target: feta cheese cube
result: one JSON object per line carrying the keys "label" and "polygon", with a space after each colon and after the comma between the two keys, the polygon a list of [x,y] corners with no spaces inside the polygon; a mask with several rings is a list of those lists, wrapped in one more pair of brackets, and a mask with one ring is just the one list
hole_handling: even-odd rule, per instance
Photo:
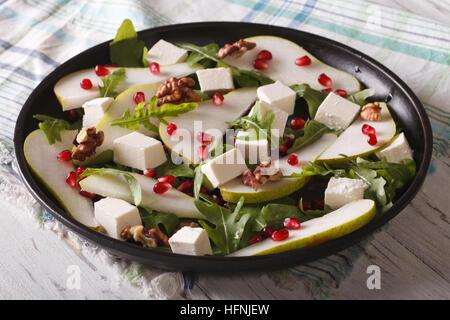
{"label": "feta cheese cube", "polygon": [[413,159],[413,153],[405,136],[404,133],[400,133],[389,146],[384,148],[375,154],[381,159],[381,158],[385,157],[388,162],[399,163],[405,159]]}
{"label": "feta cheese cube", "polygon": [[196,72],[201,90],[203,92],[207,94],[216,93],[216,92],[223,93],[230,91],[234,89],[234,85],[232,77],[231,69],[227,68],[220,67],[218,68],[212,68],[200,70]]}
{"label": "feta cheese cube", "polygon": [[240,151],[236,148],[232,148],[234,149],[230,150],[202,165],[201,170],[206,176],[211,183],[214,188],[216,188],[221,185],[241,175],[247,168],[244,157]]}
{"label": "feta cheese cube", "polygon": [[364,198],[364,192],[369,186],[360,179],[338,178],[332,177],[329,181],[328,185],[325,191],[325,196],[324,203],[334,210],[350,202]]}
{"label": "feta cheese cube", "polygon": [[84,110],[83,123],[83,127],[89,127],[96,126],[101,120],[109,107],[114,100],[113,98],[109,97],[102,98],[97,98],[86,102],[81,106]]}
{"label": "feta cheese cube", "polygon": [[[263,119],[264,119],[270,109],[274,115],[274,119],[272,127],[272,134],[279,136],[277,137],[281,137],[283,136],[286,125],[287,119],[288,121],[289,114],[283,110],[268,104],[260,103],[259,106],[259,110]],[[257,105],[256,105],[249,111],[249,116],[252,116],[256,111]],[[273,131],[273,130],[277,130],[278,131]]]}
{"label": "feta cheese cube", "polygon": [[248,161],[251,164],[259,164],[261,161],[269,159],[269,144],[267,139],[258,139],[255,130],[244,131],[240,130],[236,137],[235,146]]}
{"label": "feta cheese cube", "polygon": [[359,112],[361,108],[360,106],[344,98],[337,94],[333,93],[329,93],[325,99],[320,105],[317,111],[314,119],[319,122],[331,129],[338,130],[342,130],[347,128],[352,122]]}
{"label": "feta cheese cube", "polygon": [[150,63],[155,62],[161,65],[168,65],[173,64],[180,63],[185,61],[188,55],[188,51],[184,49],[180,48],[176,46],[171,43],[162,39],[152,46],[152,47],[148,52],[146,56],[146,60]]}
{"label": "feta cheese cube", "polygon": [[293,90],[279,81],[274,82],[276,83],[262,86],[257,89],[257,95],[262,104],[267,104],[282,110],[286,112],[290,115],[294,113],[295,106],[296,94]]}
{"label": "feta cheese cube", "polygon": [[126,228],[133,226],[142,224],[138,209],[134,206],[123,200],[114,198],[107,197],[94,203],[94,209],[95,217],[99,224],[105,229],[107,234],[112,237],[117,239],[121,239],[120,234]]}
{"label": "feta cheese cube", "polygon": [[135,131],[131,133],[114,140],[113,144],[114,158],[114,162],[130,167],[142,170],[144,170],[157,167],[167,160],[162,143],[158,140]]}
{"label": "feta cheese cube", "polygon": [[201,256],[206,255],[212,255],[212,251],[210,241],[207,232],[202,228],[185,226],[178,231],[170,237],[168,241],[170,246],[173,253],[189,255]]}

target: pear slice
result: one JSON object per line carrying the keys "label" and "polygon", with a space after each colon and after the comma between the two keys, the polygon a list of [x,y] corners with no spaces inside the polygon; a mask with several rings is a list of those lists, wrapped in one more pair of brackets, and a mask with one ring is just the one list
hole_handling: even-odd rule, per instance
{"label": "pear slice", "polygon": [[[153,186],[158,182],[155,179],[138,174],[131,173],[137,179],[140,184],[142,192],[142,200],[140,205],[161,212],[172,213],[181,218],[189,218],[204,219],[204,216],[198,210],[194,204],[194,199],[186,194],[175,189],[172,189],[163,194],[158,194],[153,191]],[[83,190],[106,197],[111,197],[121,199],[128,202],[133,203],[128,185],[122,177],[118,176],[104,175],[106,176],[91,175],[80,181],[80,185]]]}
{"label": "pear slice", "polygon": [[262,241],[239,250],[228,256],[244,256],[261,255],[281,252],[315,245],[344,236],[360,228],[368,223],[375,215],[376,212],[374,200],[364,199],[351,202],[336,210],[321,217],[309,220],[301,224],[301,228],[297,230],[289,230],[289,236],[286,240],[277,242],[269,238]]}
{"label": "pear slice", "polygon": [[[351,158],[363,157],[378,150],[390,142],[394,137],[396,133],[396,125],[390,113],[386,103],[380,103],[381,111],[381,121],[369,121],[363,120],[359,117],[343,132],[333,144],[322,153],[318,159],[318,161],[333,162],[338,162],[347,160],[339,154],[345,155]],[[368,136],[362,133],[362,127],[365,123],[371,126],[375,129],[378,143],[374,146],[370,145],[368,142]]]}
{"label": "pear slice", "polygon": [[92,201],[80,195],[77,189],[71,188],[66,182],[67,175],[75,169],[70,162],[62,162],[57,159],[58,154],[63,151],[71,148],[74,137],[78,131],[74,130],[65,131],[61,132],[61,141],[56,141],[53,145],[49,145],[43,130],[35,130],[28,135],[24,143],[24,154],[29,166],[35,174],[55,197],[69,214],[76,220],[85,225],[93,228],[99,226],[94,217],[94,209]]}
{"label": "pear slice", "polygon": [[[311,54],[295,43],[286,39],[274,36],[263,36],[248,37],[244,40],[256,43],[256,47],[242,55],[240,58],[234,58],[228,55],[223,61],[228,64],[244,70],[255,70],[253,64],[258,53],[262,50],[267,50],[271,52],[272,58],[268,63],[269,67],[265,71],[258,70],[274,80],[278,80],[282,82],[286,85],[290,85],[304,83],[308,83],[313,89],[320,90],[326,88],[318,82],[319,75],[325,73],[333,82],[332,88],[346,90],[349,94],[360,91],[361,87],[360,83],[353,75],[330,66],[320,61]],[[295,60],[306,55],[311,59],[311,64],[307,66],[296,66]]]}
{"label": "pear slice", "polygon": [[[64,111],[81,107],[84,102],[100,97],[98,86],[102,84],[101,78],[96,75],[94,68],[77,71],[67,75],[57,81],[54,87],[54,92]],[[119,92],[132,87],[145,84],[159,84],[172,77],[177,77],[177,78],[191,74],[202,68],[202,66],[190,67],[185,63],[179,63],[160,67],[160,73],[156,75],[150,72],[149,68],[125,68],[127,78],[122,82],[117,90]],[[87,90],[80,87],[80,82],[85,78],[90,79],[93,85],[93,89]],[[108,68],[112,73],[119,68]]]}
{"label": "pear slice", "polygon": [[245,113],[256,98],[256,88],[240,88],[225,95],[222,105],[218,106],[214,105],[213,101],[209,100],[199,103],[197,109],[167,120],[169,122],[173,123],[177,126],[177,130],[171,137],[167,132],[167,125],[161,123],[159,129],[160,136],[164,144],[173,152],[179,155],[188,162],[195,164],[200,162],[198,151],[200,144],[197,140],[196,135],[200,132],[206,132],[214,136],[214,139],[221,139],[225,133],[228,126],[226,122],[231,122],[235,120]]}

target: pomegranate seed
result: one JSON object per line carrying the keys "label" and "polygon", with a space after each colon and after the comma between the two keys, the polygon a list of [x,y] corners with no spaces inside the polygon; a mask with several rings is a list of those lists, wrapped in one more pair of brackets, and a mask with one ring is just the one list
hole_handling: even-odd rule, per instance
{"label": "pomegranate seed", "polygon": [[203,144],[210,144],[213,140],[213,136],[207,133],[201,132],[197,134],[197,140]]}
{"label": "pomegranate seed", "polygon": [[207,194],[208,192],[206,188],[202,186],[200,189],[200,193]]}
{"label": "pomegranate seed", "polygon": [[167,132],[169,135],[173,135],[174,133],[177,129],[177,128],[176,124],[172,123],[169,123],[167,126]]}
{"label": "pomegranate seed", "polygon": [[144,169],[143,175],[147,177],[151,177],[153,178],[155,176],[156,172],[155,170],[151,169],[146,169],[145,171]]}
{"label": "pomegranate seed", "polygon": [[220,197],[216,195],[213,195],[213,199],[216,204],[220,206],[223,206],[224,204],[224,203]]}
{"label": "pomegranate seed", "polygon": [[172,185],[166,182],[159,182],[155,184],[153,188],[153,191],[158,194],[163,194],[170,190],[172,187]]}
{"label": "pomegranate seed", "polygon": [[375,134],[369,134],[368,142],[371,146],[375,146],[377,143],[377,138]]}
{"label": "pomegranate seed", "polygon": [[296,230],[301,228],[301,225],[299,221],[295,218],[286,218],[284,221],[284,227],[290,230]]}
{"label": "pomegranate seed", "polygon": [[177,191],[178,190],[185,193],[191,190],[193,186],[192,182],[189,180],[187,180],[183,182],[177,187]]}
{"label": "pomegranate seed", "polygon": [[299,161],[298,160],[298,156],[294,153],[290,155],[287,161],[289,165],[294,166],[298,165]]}
{"label": "pomegranate seed", "polygon": [[274,232],[271,236],[272,240],[277,241],[281,241],[285,240],[289,237],[289,233],[288,229],[284,228],[279,230],[278,230]]}
{"label": "pomegranate seed", "polygon": [[322,73],[322,75],[321,73],[318,79],[318,82],[322,85],[326,87],[332,87],[332,81],[326,74]]}
{"label": "pomegranate seed", "polygon": [[175,178],[173,175],[168,175],[164,176],[160,177],[159,176],[158,181],[164,183],[170,183],[168,184],[172,185],[174,184],[176,179]]}
{"label": "pomegranate seed", "polygon": [[67,119],[70,121],[74,121],[78,120],[79,116],[79,115],[76,109],[72,109],[68,111],[67,112]]}
{"label": "pomegranate seed", "polygon": [[305,120],[301,118],[294,118],[293,120],[292,118],[290,125],[293,130],[298,130],[303,128],[305,123]]}
{"label": "pomegranate seed", "polygon": [[375,129],[371,126],[367,124],[364,124],[362,127],[362,133],[366,135],[370,135],[371,134],[375,135],[376,133]]}
{"label": "pomegranate seed", "polygon": [[258,234],[254,236],[249,240],[249,244],[252,245],[259,242],[263,241],[265,238],[262,234]]}
{"label": "pomegranate seed", "polygon": [[306,55],[304,56],[299,58],[295,60],[295,64],[298,66],[307,66],[311,64],[311,59]]}
{"label": "pomegranate seed", "polygon": [[268,226],[264,228],[262,232],[264,236],[269,237],[273,234],[275,230],[272,227]]}
{"label": "pomegranate seed", "polygon": [[65,150],[58,154],[57,158],[59,161],[66,162],[70,161],[72,158],[72,154],[70,150]]}
{"label": "pomegranate seed", "polygon": [[311,202],[307,201],[303,201],[302,204],[302,209],[305,211],[310,210],[312,209],[312,205]]}
{"label": "pomegranate seed", "polygon": [[295,143],[295,139],[289,138],[290,137],[285,137],[283,141],[284,142],[283,145],[286,146],[287,150],[288,149]]}
{"label": "pomegranate seed", "polygon": [[199,159],[202,161],[207,159],[208,155],[208,150],[207,146],[203,145],[199,147],[198,152]]}
{"label": "pomegranate seed", "polygon": [[80,83],[81,88],[87,90],[88,90],[92,89],[93,85],[90,79],[84,78],[86,79],[83,79]]}
{"label": "pomegranate seed", "polygon": [[97,76],[102,77],[106,76],[110,74],[110,71],[106,68],[98,64],[95,68],[95,72]]}
{"label": "pomegranate seed", "polygon": [[313,200],[312,203],[312,209],[317,210],[323,210],[324,208],[324,201],[322,200]]}
{"label": "pomegranate seed", "polygon": [[118,67],[118,64],[114,63],[109,63],[111,64],[106,64],[105,67]]}
{"label": "pomegranate seed", "polygon": [[345,98],[347,96],[347,92],[345,90],[339,89],[340,90],[336,90],[336,93]]}
{"label": "pomegranate seed", "polygon": [[96,198],[97,195],[93,193],[90,193],[86,191],[80,190],[79,193],[81,195],[92,200]]}
{"label": "pomegranate seed", "polygon": [[156,75],[160,73],[160,67],[158,63],[154,62],[152,63],[151,63],[149,67],[151,72]]}
{"label": "pomegranate seed", "polygon": [[66,179],[66,183],[69,184],[70,187],[75,188],[77,187],[77,173],[75,171],[71,171],[68,175]]}
{"label": "pomegranate seed", "polygon": [[213,102],[214,105],[218,106],[222,105],[224,100],[224,96],[223,95],[219,93],[215,93],[212,98]]}
{"label": "pomegranate seed", "polygon": [[146,98],[144,93],[142,92],[136,92],[133,97],[133,99],[136,105],[137,104],[138,104],[142,102],[146,102],[145,101]]}
{"label": "pomegranate seed", "polygon": [[268,68],[268,64],[266,60],[260,59],[256,59],[253,64],[254,68],[260,70],[266,70]]}
{"label": "pomegranate seed", "polygon": [[85,170],[85,168],[83,167],[78,167],[76,170],[77,175],[79,175],[83,174],[83,173]]}
{"label": "pomegranate seed", "polygon": [[279,152],[281,156],[282,156],[286,155],[288,148],[286,145],[281,145],[279,148]]}
{"label": "pomegranate seed", "polygon": [[256,57],[257,60],[270,60],[272,59],[272,55],[270,51],[266,50],[263,50],[259,52]]}
{"label": "pomegranate seed", "polygon": [[333,89],[331,88],[325,88],[327,89],[323,89],[322,92],[324,92],[328,93],[333,92]]}

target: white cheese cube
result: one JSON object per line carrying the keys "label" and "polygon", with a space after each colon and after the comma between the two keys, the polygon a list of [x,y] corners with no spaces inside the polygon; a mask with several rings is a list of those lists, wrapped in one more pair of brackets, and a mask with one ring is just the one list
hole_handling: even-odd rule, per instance
{"label": "white cheese cube", "polygon": [[82,106],[84,110],[83,123],[83,127],[89,127],[96,126],[101,120],[109,107],[114,100],[113,98],[109,97],[102,98],[98,98],[85,102]]}
{"label": "white cheese cube", "polygon": [[107,234],[112,237],[117,239],[121,239],[120,234],[126,228],[133,226],[142,224],[138,209],[134,206],[123,200],[114,198],[107,197],[94,203],[94,207],[95,217],[99,224],[105,229]]}
{"label": "white cheese cube", "polygon": [[135,131],[131,133],[113,140],[114,162],[133,168],[144,170],[157,167],[167,160],[162,143],[158,140]]}
{"label": "white cheese cube", "polygon": [[338,130],[342,130],[347,128],[352,122],[355,118],[359,112],[361,108],[360,106],[344,98],[337,94],[333,93],[329,93],[325,99],[320,105],[317,111],[314,119],[319,122],[331,129]]}
{"label": "white cheese cube", "polygon": [[399,163],[405,159],[413,159],[413,153],[405,136],[404,133],[400,133],[389,146],[384,148],[375,154],[381,159],[381,158],[385,157],[388,162]]}
{"label": "white cheese cube", "polygon": [[267,139],[258,139],[255,130],[244,131],[240,130],[236,137],[235,146],[248,161],[248,163],[253,164],[259,164],[261,161],[269,159],[269,144]]}
{"label": "white cheese cube", "polygon": [[212,255],[212,251],[209,238],[207,232],[202,228],[196,227],[196,228],[185,226],[178,231],[170,237],[168,241],[170,246],[173,253],[180,254],[200,256],[207,255]]}
{"label": "white cheese cube", "polygon": [[207,94],[217,93],[215,92],[224,93],[230,91],[234,89],[234,85],[232,77],[231,69],[227,68],[220,67],[218,68],[212,68],[200,70],[196,72],[201,90],[203,92]]}
{"label": "white cheese cube", "polygon": [[276,83],[262,86],[257,89],[257,95],[262,104],[268,104],[272,106],[282,110],[286,112],[290,115],[294,113],[295,106],[296,94],[293,90],[279,81],[274,82]]}
{"label": "white cheese cube", "polygon": [[234,149],[230,150],[202,165],[201,170],[206,176],[213,186],[215,188],[241,175],[247,168],[244,157],[240,151],[236,148],[232,148]]}
{"label": "white cheese cube", "polygon": [[176,46],[171,43],[162,39],[152,46],[152,47],[148,52],[146,56],[146,60],[150,63],[155,62],[161,65],[168,65],[173,64],[180,63],[185,61],[188,55],[188,51],[184,49],[180,48]]}
{"label": "white cheese cube", "polygon": [[[277,137],[281,137],[283,136],[286,125],[287,119],[288,121],[289,114],[283,110],[273,106],[263,103],[259,103],[259,109],[263,120],[265,118],[269,110],[271,110],[274,115],[274,120],[272,126],[272,134],[279,136]],[[256,105],[249,111],[249,116],[252,116],[256,111],[257,105]],[[273,130],[277,130],[278,131],[273,131]]]}
{"label": "white cheese cube", "polygon": [[325,191],[325,196],[324,203],[334,210],[350,202],[364,198],[364,192],[369,186],[360,179],[338,178],[332,177],[329,181],[328,185]]}

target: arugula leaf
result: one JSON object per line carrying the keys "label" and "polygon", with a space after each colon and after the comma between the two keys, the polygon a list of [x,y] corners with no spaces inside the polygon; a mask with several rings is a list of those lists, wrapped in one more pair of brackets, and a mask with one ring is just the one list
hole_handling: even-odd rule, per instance
{"label": "arugula leaf", "polygon": [[133,201],[136,206],[138,206],[142,199],[142,192],[141,187],[137,179],[133,175],[128,172],[110,168],[86,168],[84,172],[80,176],[80,178],[86,177],[90,175],[98,175],[103,176],[107,175],[118,176],[122,176],[128,184]]}
{"label": "arugula leaf", "polygon": [[315,218],[320,217],[332,211],[333,211],[330,207],[325,205],[325,208],[322,210],[318,209],[308,210],[304,210],[303,207],[303,200],[301,197],[299,203],[299,208],[300,212],[304,215],[303,217],[303,221],[301,221],[301,222],[309,220]]}
{"label": "arugula leaf", "polygon": [[304,130],[304,135],[296,139],[292,147],[287,150],[288,154],[296,151],[311,144],[319,139],[326,133],[331,132],[331,129],[330,129],[321,123],[317,121],[313,120],[309,120],[305,123]]}
{"label": "arugula leaf", "polygon": [[270,78],[254,70],[245,70],[235,69],[232,76],[233,77],[233,81],[238,84],[239,87],[256,87],[265,85],[273,83],[274,81]]}
{"label": "arugula leaf", "polygon": [[375,94],[375,89],[373,88],[368,88],[370,89],[365,89],[348,96],[347,99],[356,104],[357,104],[361,106],[365,105],[367,103],[367,99]]}
{"label": "arugula leaf", "polygon": [[326,97],[327,97],[328,93],[316,90],[311,88],[309,84],[303,83],[305,84],[298,84],[289,86],[296,92],[296,97],[305,99],[308,106],[309,114],[311,119],[314,119],[316,113],[320,105]]}
{"label": "arugula leaf", "polygon": [[41,114],[37,114],[32,117],[40,121],[39,127],[44,133],[46,137],[49,144],[52,145],[57,141],[61,141],[61,131],[70,130],[80,130],[82,125],[80,120],[72,124],[65,120],[51,117],[51,116]]}
{"label": "arugula leaf", "polygon": [[139,211],[142,222],[145,227],[150,229],[152,228],[156,228],[166,233],[167,235],[171,235],[176,228],[177,228],[180,223],[180,219],[174,214],[170,213],[164,213],[152,210],[152,209],[144,207],[138,207]]}
{"label": "arugula leaf", "polygon": [[100,92],[100,96],[103,97],[113,97],[113,98],[117,96],[117,92],[114,91],[118,88],[118,87],[122,81],[123,81],[127,78],[126,75],[126,70],[123,68],[121,68],[106,76],[101,78],[103,85],[98,87]]}
{"label": "arugula leaf", "polygon": [[[215,43],[212,43],[205,46],[201,47],[196,46],[185,43],[177,43],[178,46],[182,45],[191,47],[191,53],[186,60],[186,63],[191,67],[198,63],[204,66],[210,66],[214,62],[218,62],[215,60],[208,57],[216,57],[217,59],[217,54],[219,50],[219,45]],[[196,51],[192,51],[195,47]],[[185,50],[189,49],[184,48]]]}
{"label": "arugula leaf", "polygon": [[195,174],[194,171],[189,164],[184,163],[179,165],[177,165],[170,161],[166,161],[165,163],[155,168],[156,174],[156,176],[161,177],[159,176],[171,175],[175,177],[176,178],[180,177],[189,178],[193,178]]}
{"label": "arugula leaf", "polygon": [[122,67],[144,67],[144,54],[146,51],[144,48],[144,42],[137,39],[137,34],[132,23],[130,19],[125,19],[122,23],[118,30],[115,38],[110,44],[110,56],[111,62],[115,63]]}
{"label": "arugula leaf", "polygon": [[195,199],[199,199],[200,194],[200,190],[202,186],[204,178],[204,175],[202,171],[201,170],[201,166],[202,166],[204,162],[201,162],[194,170],[194,175],[193,190],[193,194]]}

